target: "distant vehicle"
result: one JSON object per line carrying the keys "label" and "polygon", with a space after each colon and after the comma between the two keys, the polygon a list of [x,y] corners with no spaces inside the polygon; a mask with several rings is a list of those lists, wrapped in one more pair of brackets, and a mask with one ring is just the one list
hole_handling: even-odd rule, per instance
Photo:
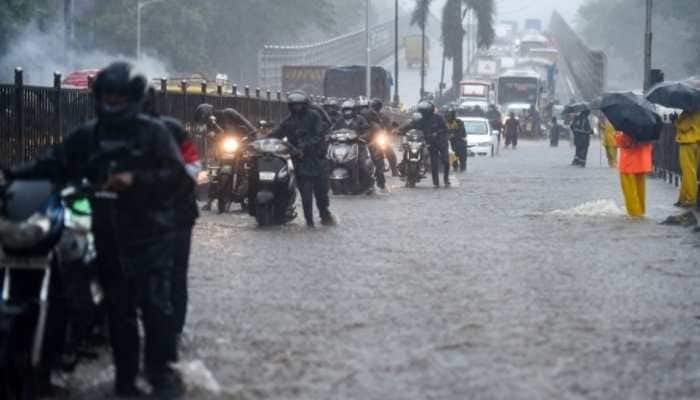
{"label": "distant vehicle", "polygon": [[548,47],[544,48],[534,48],[529,51],[529,57],[537,59],[546,59],[553,64],[557,64],[559,60],[559,51],[555,48],[551,48]]}
{"label": "distant vehicle", "polygon": [[509,70],[500,75],[497,81],[497,103],[504,109],[509,105],[515,103],[524,103],[529,105],[534,105],[535,109],[539,109],[540,103],[540,97],[543,90],[542,82],[538,73],[531,70]]}
{"label": "distant vehicle", "polygon": [[322,96],[324,93],[324,78],[326,73],[329,68],[328,66],[298,65],[293,66],[285,65],[282,68],[282,92],[287,93],[296,90],[301,90],[310,95],[315,95]]}
{"label": "distant vehicle", "polygon": [[[214,79],[207,79],[203,74],[193,73],[195,74],[170,76],[167,80],[167,92],[182,92],[182,87],[183,81],[186,85],[186,93],[202,93],[202,85],[205,81],[207,84],[207,88],[206,93],[217,93],[217,85],[221,84],[225,91],[228,82],[228,78],[226,75],[220,74]],[[160,88],[160,79],[153,79],[153,83],[155,87]],[[226,80],[223,79],[225,76]]]}
{"label": "distant vehicle", "polygon": [[476,117],[458,117],[464,124],[467,135],[468,156],[484,156],[489,155],[493,156],[495,152],[495,149],[498,137],[498,132],[493,130],[488,120],[484,118]]}
{"label": "distant vehicle", "polygon": [[88,89],[89,85],[89,81],[90,77],[94,78],[98,74],[100,70],[98,69],[86,69],[75,71],[66,76],[62,82],[62,85],[71,88],[84,89]]}
{"label": "distant vehicle", "polygon": [[525,22],[524,29],[527,30],[535,30],[541,32],[542,30],[542,20],[540,19],[526,19]]}
{"label": "distant vehicle", "polygon": [[545,48],[549,47],[549,42],[548,38],[538,32],[532,31],[528,31],[521,37],[519,46],[520,46],[519,52],[520,56],[524,57],[529,56],[531,50]]}
{"label": "distant vehicle", "polygon": [[[346,98],[352,98],[366,95],[365,90],[366,70],[366,66],[343,66],[328,69],[324,75],[323,88],[323,95],[327,97]],[[392,79],[391,74],[381,67],[376,66],[371,68],[371,83],[372,97],[378,97],[387,103],[390,99]]]}
{"label": "distant vehicle", "polygon": [[[408,68],[420,68],[422,57],[422,36],[419,35],[404,36],[405,56],[406,63]],[[430,40],[427,36],[425,39],[425,69],[429,68],[430,62],[429,58],[430,50]]]}
{"label": "distant vehicle", "polygon": [[516,62],[516,58],[512,57],[507,56],[509,57],[501,57],[500,60],[500,66],[501,70],[506,70],[515,68]]}
{"label": "distant vehicle", "polygon": [[460,103],[473,102],[482,103],[486,103],[487,106],[490,101],[490,94],[491,84],[489,81],[479,80],[467,80],[460,82]]}

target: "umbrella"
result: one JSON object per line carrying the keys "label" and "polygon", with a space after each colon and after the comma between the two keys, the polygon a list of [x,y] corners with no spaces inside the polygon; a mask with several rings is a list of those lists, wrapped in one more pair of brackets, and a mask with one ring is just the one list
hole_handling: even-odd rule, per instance
{"label": "umbrella", "polygon": [[662,126],[662,119],[655,111],[654,105],[641,96],[630,92],[623,92],[619,93],[608,93],[603,96],[601,102],[601,110],[616,129],[624,132],[641,142],[651,141],[659,139]]}
{"label": "umbrella", "polygon": [[653,87],[646,96],[649,101],[670,108],[681,109],[687,111],[700,111],[700,90],[697,86],[693,86],[693,81],[689,80],[678,82],[662,82]]}
{"label": "umbrella", "polygon": [[576,103],[570,104],[565,106],[562,112],[564,114],[577,114],[583,111],[591,110],[587,102],[578,102]]}
{"label": "umbrella", "polygon": [[63,85],[73,86],[77,88],[86,89],[88,88],[88,76],[95,76],[99,73],[100,69],[85,69],[73,72],[64,78]]}

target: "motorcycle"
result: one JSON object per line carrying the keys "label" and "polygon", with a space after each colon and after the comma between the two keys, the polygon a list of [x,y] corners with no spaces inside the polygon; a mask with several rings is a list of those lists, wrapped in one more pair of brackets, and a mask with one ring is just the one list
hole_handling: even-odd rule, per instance
{"label": "motorcycle", "polygon": [[89,197],[115,198],[113,193],[90,191],[87,185],[67,186],[59,192],[49,181],[15,181],[1,190],[3,217],[0,227],[0,270],[2,274],[2,289],[0,297],[0,396],[4,399],[33,400],[39,397],[41,380],[61,355],[55,351],[65,343],[65,331],[71,329],[71,323],[83,318],[79,315],[62,315],[61,311],[70,310],[73,299],[67,291],[67,276],[82,275],[89,286],[84,290],[89,293],[94,306],[98,307],[102,298],[93,261],[96,256],[94,240],[91,231],[92,218]]}
{"label": "motorcycle", "polygon": [[416,130],[410,130],[404,138],[403,146],[405,154],[403,164],[404,174],[406,182],[406,187],[413,188],[424,177],[428,167],[429,158],[426,154],[427,150],[427,144],[423,132]]}
{"label": "motorcycle", "polygon": [[291,221],[296,218],[295,208],[296,194],[296,180],[294,166],[290,154],[290,145],[282,140],[270,138],[257,140],[250,145],[249,153],[246,157],[249,161],[250,195],[255,197],[251,201],[254,205],[254,214],[259,226],[267,226],[275,224],[283,224]]}
{"label": "motorcycle", "polygon": [[328,136],[328,143],[327,158],[330,162],[330,186],[333,194],[349,194],[370,193],[374,186],[374,179],[375,167],[370,155],[367,143],[353,130],[342,129],[335,131]]}
{"label": "motorcycle", "polygon": [[217,202],[217,209],[220,214],[228,212],[232,203],[240,203],[243,210],[246,210],[248,206],[248,179],[246,175],[244,153],[246,139],[240,139],[236,136],[231,134],[222,134],[216,145],[216,164],[209,167],[210,187]]}

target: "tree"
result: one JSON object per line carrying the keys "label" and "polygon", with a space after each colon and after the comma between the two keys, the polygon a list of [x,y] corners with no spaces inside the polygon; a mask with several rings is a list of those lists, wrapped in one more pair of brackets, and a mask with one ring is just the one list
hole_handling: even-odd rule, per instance
{"label": "tree", "polygon": [[[472,10],[475,12],[478,26],[477,31],[477,44],[479,48],[489,48],[493,42],[495,37],[494,24],[494,16],[495,8],[493,0],[448,0],[443,8],[442,29],[442,38],[445,57],[453,60],[453,71],[452,82],[453,88],[459,87],[463,72],[463,42],[465,32],[463,28],[463,20],[468,10]],[[462,5],[466,7],[462,11]]]}
{"label": "tree", "polygon": [[423,98],[425,91],[425,40],[426,40],[425,33],[429,15],[430,15],[430,5],[433,0],[416,0],[416,5],[412,14],[411,21],[411,25],[416,25],[421,29],[422,39],[422,50],[421,71],[421,75],[420,98]]}

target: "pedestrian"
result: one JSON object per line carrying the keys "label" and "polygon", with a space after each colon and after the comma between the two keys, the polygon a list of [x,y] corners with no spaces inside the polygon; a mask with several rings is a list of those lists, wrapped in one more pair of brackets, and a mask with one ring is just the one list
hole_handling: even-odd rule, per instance
{"label": "pedestrian", "polygon": [[575,117],[571,125],[571,129],[574,136],[575,154],[574,160],[573,160],[571,165],[578,166],[583,168],[586,166],[588,151],[590,143],[590,138],[593,133],[589,120],[590,110],[584,110]]}
{"label": "pedestrian", "polygon": [[697,207],[698,185],[697,173],[700,160],[700,111],[696,112],[683,111],[679,117],[673,117],[676,134],[676,140],[679,144],[679,162],[682,174],[682,181],[679,193],[678,201],[675,206],[685,208]]}
{"label": "pedestrian", "polygon": [[509,114],[509,117],[506,121],[504,125],[505,134],[506,138],[505,143],[505,148],[509,148],[507,147],[511,144],[513,149],[516,149],[518,142],[518,138],[521,132],[521,126],[519,121],[516,117],[514,112],[512,110]]}
{"label": "pedestrian", "polygon": [[616,134],[616,142],[620,150],[619,165],[619,169],[621,177],[621,184],[627,211],[629,216],[634,217],[643,217],[645,213],[645,186],[646,174],[652,172],[652,157],[653,145],[650,143],[639,143],[631,136],[623,132],[618,131]]}
{"label": "pedestrian", "polygon": [[49,151],[31,163],[12,169],[12,178],[47,178],[57,181],[79,181],[85,179],[119,195],[116,200],[93,198],[93,225],[100,277],[106,295],[112,352],[116,369],[115,394],[120,397],[135,397],[143,394],[136,384],[141,359],[140,350],[139,315],[145,335],[145,374],[157,398],[176,399],[185,391],[181,378],[170,365],[176,349],[173,309],[171,299],[175,220],[175,196],[182,184],[193,181],[187,174],[180,153],[172,136],[161,122],[141,113],[148,83],[145,77],[135,74],[129,64],[117,61],[97,74],[92,88],[97,118],[82,125]]}
{"label": "pedestrian", "polygon": [[446,122],[451,145],[457,157],[458,168],[460,172],[466,171],[467,165],[467,134],[465,129],[464,122],[456,117],[456,111],[454,108],[450,108],[445,114]]}
{"label": "pedestrian", "polygon": [[[172,135],[182,155],[186,170],[192,181],[183,180],[176,191],[175,202],[176,210],[175,214],[174,249],[174,267],[172,277],[172,294],[171,298],[174,314],[176,341],[180,341],[185,325],[188,301],[188,271],[193,229],[199,214],[195,192],[197,176],[201,169],[201,163],[197,147],[195,143],[179,121],[173,117],[159,115],[155,100],[155,89],[150,86],[147,98],[144,104],[144,112],[161,121]],[[174,353],[173,358],[174,362],[178,360],[178,355]]]}
{"label": "pedestrian", "polygon": [[562,128],[558,123],[558,119],[554,116],[552,119],[552,125],[550,129],[550,147],[558,147],[560,136],[560,132]]}
{"label": "pedestrian", "polygon": [[315,197],[322,225],[334,225],[336,221],[329,209],[330,202],[328,194],[328,167],[324,152],[324,138],[322,134],[321,117],[316,111],[311,109],[309,97],[303,91],[294,91],[288,97],[288,107],[291,114],[272,132],[271,137],[282,139],[286,138],[289,143],[298,154],[295,158],[298,188],[302,199],[302,204],[307,226],[314,227],[313,208],[313,201]]}
{"label": "pedestrian", "polygon": [[602,144],[605,149],[606,155],[608,162],[610,168],[616,168],[617,166],[618,151],[616,139],[616,131],[612,124],[605,116],[601,116],[600,130],[602,137]]}

